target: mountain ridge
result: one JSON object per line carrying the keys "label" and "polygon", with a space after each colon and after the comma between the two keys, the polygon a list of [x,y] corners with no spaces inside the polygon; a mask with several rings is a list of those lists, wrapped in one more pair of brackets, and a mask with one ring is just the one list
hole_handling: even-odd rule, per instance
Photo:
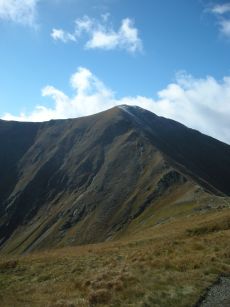
{"label": "mountain ridge", "polygon": [[[206,140],[207,140],[205,145],[206,147],[208,142],[209,143],[214,142],[214,143],[213,147],[218,148],[218,146],[220,146],[225,150],[229,152],[229,150],[230,146],[227,144],[212,137],[203,134],[197,130],[190,128],[189,128],[184,125],[173,120],[162,117],[160,117],[156,115],[139,107],[135,107],[132,109],[136,110],[140,110],[143,114],[143,112],[148,112],[149,115],[150,113],[155,115],[153,118],[155,119],[159,119],[162,121],[169,123],[171,125],[166,126],[167,131],[164,131],[164,135],[169,132],[171,127],[172,129],[173,125],[177,125],[177,129],[185,129],[186,132],[192,132],[199,138],[205,136],[206,136]],[[210,185],[206,187],[212,191],[212,192],[216,193],[220,193],[220,195],[224,195],[226,192],[228,196],[230,192],[230,190],[228,184],[226,184],[225,189],[224,191],[219,191],[214,187]],[[169,148],[165,150],[165,146],[161,145],[159,149],[163,147],[162,152],[163,150],[164,154],[168,154]],[[221,174],[225,173],[224,172],[222,167],[221,166],[222,162],[221,160],[221,164],[218,165]],[[185,139],[181,139],[178,141],[182,146],[184,140]],[[160,129],[159,131],[158,129],[157,133],[153,136],[158,137]],[[128,106],[121,106],[121,107],[124,111],[127,107]],[[177,152],[181,152],[180,151],[178,147],[176,148]],[[201,152],[202,150],[202,144],[203,143],[199,144],[201,147]],[[227,165],[229,165],[230,160],[228,159]],[[228,172],[227,178],[229,178],[230,173]],[[204,186],[208,183],[203,182]],[[199,139],[199,143],[205,139],[200,140]],[[189,134],[187,133],[186,137],[188,136],[189,138]],[[132,116],[136,116],[133,113]],[[171,146],[170,150],[172,150]],[[200,183],[202,184],[202,180]],[[170,155],[167,156],[170,157]],[[139,122],[139,117],[138,120]],[[175,139],[175,134],[174,137]],[[159,147],[159,142],[158,145]],[[176,162],[178,161],[173,161]]]}
{"label": "mountain ridge", "polygon": [[[119,106],[95,115],[75,119],[57,120],[41,123],[0,122],[0,141],[4,149],[0,157],[1,187],[4,187],[5,178],[9,175],[7,192],[0,193],[0,242],[2,250],[8,252],[16,251],[23,252],[35,249],[74,244],[94,243],[113,238],[148,209],[161,202],[184,203],[195,200],[197,193],[201,193],[201,198],[211,194],[223,196],[230,195],[229,187],[225,182],[230,176],[228,169],[221,164],[230,165],[230,146],[186,127],[174,121],[169,120],[137,107]],[[215,151],[209,158],[207,155],[214,147]],[[24,142],[19,138],[22,133]],[[217,158],[222,161],[213,163]],[[194,144],[200,149],[193,148]]]}

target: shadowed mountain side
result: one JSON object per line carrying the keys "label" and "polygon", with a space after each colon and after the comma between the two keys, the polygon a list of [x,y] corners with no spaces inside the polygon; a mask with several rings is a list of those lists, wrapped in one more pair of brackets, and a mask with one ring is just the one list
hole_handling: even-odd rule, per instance
{"label": "shadowed mountain side", "polygon": [[[76,119],[58,120],[37,124],[15,123],[1,122],[0,130],[1,142],[5,155],[1,155],[0,167],[5,170],[4,176],[0,175],[3,183],[6,177],[10,184],[7,194],[5,189],[0,190],[1,207],[0,228],[0,240],[4,252],[22,252],[31,250],[36,248],[98,242],[115,237],[122,230],[149,208],[160,202],[173,200],[179,203],[194,201],[197,191],[200,191],[199,184],[209,191],[218,194],[230,194],[226,179],[230,177],[229,169],[230,161],[230,146],[210,138],[173,121],[159,117],[141,108],[122,106],[92,116]],[[3,162],[4,157],[9,157],[10,161]]]}
{"label": "shadowed mountain side", "polygon": [[149,140],[162,152],[167,155],[171,162],[175,162],[178,168],[189,175],[208,190],[221,195],[221,194],[230,195],[230,187],[229,183],[230,173],[230,146],[211,137],[205,135],[195,130],[189,128],[173,120],[157,116],[154,114],[138,107],[131,108],[126,106],[121,106],[122,109],[127,112],[133,120],[133,122],[145,132]]}
{"label": "shadowed mountain side", "polygon": [[1,145],[0,156],[0,217],[3,212],[3,206],[4,200],[8,198],[14,187],[17,181],[17,164],[33,143],[37,133],[40,124],[32,123],[28,123],[8,122],[0,120],[0,143]]}

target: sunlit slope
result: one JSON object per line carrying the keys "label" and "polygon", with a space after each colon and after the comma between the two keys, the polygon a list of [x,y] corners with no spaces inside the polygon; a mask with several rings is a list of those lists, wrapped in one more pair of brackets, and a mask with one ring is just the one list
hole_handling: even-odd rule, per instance
{"label": "sunlit slope", "polygon": [[0,230],[1,251],[19,253],[36,249],[97,242],[120,237],[128,233],[138,225],[138,231],[145,225],[150,225],[180,214],[187,214],[203,204],[208,204],[210,197],[214,197],[217,203],[219,198],[212,196],[230,194],[229,186],[227,180],[230,176],[230,146],[188,128],[176,122],[162,118],[140,108],[121,106],[92,116],[76,119],[52,121],[44,123],[27,123],[1,122],[0,131],[0,139],[2,147],[0,166],[2,188],[8,182],[7,187],[0,190],[1,207]]}

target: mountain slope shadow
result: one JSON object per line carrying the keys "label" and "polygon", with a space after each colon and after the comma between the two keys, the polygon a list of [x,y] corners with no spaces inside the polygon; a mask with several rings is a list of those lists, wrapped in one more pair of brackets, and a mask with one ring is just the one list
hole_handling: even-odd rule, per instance
{"label": "mountain slope shadow", "polygon": [[230,146],[211,138],[171,120],[159,117],[152,113],[137,107],[120,106],[92,116],[77,119],[59,120],[42,123],[28,123],[0,122],[0,138],[3,149],[0,158],[1,181],[0,198],[0,239],[2,252],[22,252],[47,247],[100,242],[114,237],[148,209],[166,201],[171,203],[196,202],[198,192],[204,197],[208,195],[230,195],[230,188],[227,183],[230,177]]}

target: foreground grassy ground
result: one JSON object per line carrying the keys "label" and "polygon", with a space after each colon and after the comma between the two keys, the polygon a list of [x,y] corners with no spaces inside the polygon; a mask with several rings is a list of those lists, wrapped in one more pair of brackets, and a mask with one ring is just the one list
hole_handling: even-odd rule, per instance
{"label": "foreground grassy ground", "polygon": [[0,306],[82,306],[150,306],[193,306],[208,286],[222,274],[230,274],[230,209],[224,208],[191,214],[149,227],[131,237],[128,235],[117,241],[78,247],[70,247],[30,254],[18,257],[2,256],[0,262]]}

